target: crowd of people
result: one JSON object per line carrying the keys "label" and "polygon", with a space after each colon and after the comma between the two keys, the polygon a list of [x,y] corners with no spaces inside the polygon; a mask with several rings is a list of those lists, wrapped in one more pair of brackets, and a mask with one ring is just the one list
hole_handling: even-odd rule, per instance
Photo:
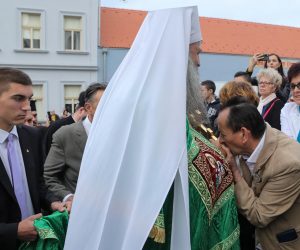
{"label": "crowd of people", "polygon": [[[58,119],[54,113],[52,121],[48,127],[39,126],[36,120],[31,79],[26,73],[14,68],[0,68],[0,248],[5,250],[26,249],[64,249],[69,250],[126,249],[164,250],[253,249],[300,249],[300,153],[300,62],[293,64],[285,75],[280,57],[275,54],[256,54],[250,58],[247,70],[235,73],[232,79],[221,87],[217,98],[215,82],[209,80],[199,82],[198,69],[202,40],[196,7],[185,7],[149,12],[135,42],[109,84],[93,83],[78,96],[78,103],[73,114]],[[252,72],[259,61],[264,61],[264,66],[254,78]]]}

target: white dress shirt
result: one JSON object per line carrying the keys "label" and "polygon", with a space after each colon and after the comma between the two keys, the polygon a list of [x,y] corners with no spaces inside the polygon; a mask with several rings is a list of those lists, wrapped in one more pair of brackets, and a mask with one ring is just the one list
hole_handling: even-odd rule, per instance
{"label": "white dress shirt", "polygon": [[254,174],[254,171],[257,160],[262,150],[265,140],[265,134],[266,134],[265,132],[255,149],[249,157],[250,158],[243,156],[244,159],[246,159],[246,163],[252,175]]}
{"label": "white dress shirt", "polygon": [[298,135],[300,130],[300,116],[299,105],[293,102],[288,102],[290,103],[286,103],[284,107],[282,108],[280,117],[281,125],[281,131],[288,135],[290,137],[296,140],[297,140]]}
{"label": "white dress shirt", "polygon": [[[17,150],[17,153],[19,157],[21,165],[23,182],[25,183],[25,192],[26,198],[27,210],[32,216],[34,213],[34,211],[30,195],[28,186],[26,173],[23,158],[18,135],[17,130],[15,125],[10,132],[10,133],[15,135],[13,138],[13,143]],[[7,152],[7,138],[9,134],[7,131],[0,129],[0,155],[1,159],[6,171],[11,183],[12,183],[12,179],[10,167]]]}
{"label": "white dress shirt", "polygon": [[87,134],[88,137],[89,133],[89,132],[91,128],[92,124],[89,117],[87,115],[86,119],[83,120],[83,125],[85,130]]}

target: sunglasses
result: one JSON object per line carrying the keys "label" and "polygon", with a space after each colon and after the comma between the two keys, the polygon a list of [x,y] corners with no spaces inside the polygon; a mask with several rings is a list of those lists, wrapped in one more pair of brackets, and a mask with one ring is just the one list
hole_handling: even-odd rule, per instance
{"label": "sunglasses", "polygon": [[300,91],[300,82],[296,84],[291,83],[290,85],[292,90],[293,90],[297,87]]}

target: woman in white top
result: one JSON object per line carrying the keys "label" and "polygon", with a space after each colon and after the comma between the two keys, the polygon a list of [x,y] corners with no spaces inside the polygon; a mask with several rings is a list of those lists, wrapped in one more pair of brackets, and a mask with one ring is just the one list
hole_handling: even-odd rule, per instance
{"label": "woman in white top", "polygon": [[284,133],[298,141],[300,144],[300,63],[295,63],[290,68],[288,73],[289,77],[289,81],[291,82],[291,86],[292,102],[286,103],[284,107],[281,112],[281,129]]}

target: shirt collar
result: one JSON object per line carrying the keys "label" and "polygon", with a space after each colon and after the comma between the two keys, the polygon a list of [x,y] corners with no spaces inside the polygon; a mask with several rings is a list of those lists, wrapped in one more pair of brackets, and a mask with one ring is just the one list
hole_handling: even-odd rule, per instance
{"label": "shirt collar", "polygon": [[88,136],[92,123],[90,121],[88,115],[85,120],[84,118],[83,125],[86,131],[86,132]]}
{"label": "shirt collar", "polygon": [[8,132],[4,130],[0,129],[0,143],[4,143],[10,133],[13,134],[18,138],[18,135],[16,126],[14,126],[10,132]]}
{"label": "shirt collar", "polygon": [[247,163],[251,164],[255,164],[256,163],[259,156],[263,148],[264,143],[265,139],[265,136],[266,132],[265,132],[260,140],[260,141],[256,147],[255,149],[247,160]]}

